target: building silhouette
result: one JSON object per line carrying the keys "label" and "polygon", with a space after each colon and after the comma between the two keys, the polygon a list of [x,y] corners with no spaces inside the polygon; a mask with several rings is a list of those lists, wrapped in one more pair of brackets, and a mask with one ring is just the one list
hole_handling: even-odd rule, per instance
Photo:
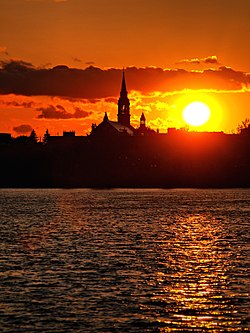
{"label": "building silhouette", "polygon": [[12,138],[10,133],[0,133],[0,144],[8,144],[12,142]]}
{"label": "building silhouette", "polygon": [[107,138],[113,136],[132,136],[152,134],[156,132],[146,127],[146,119],[144,114],[142,113],[140,120],[140,127],[136,130],[130,123],[130,116],[131,118],[130,109],[130,103],[126,86],[125,73],[123,68],[122,77],[122,81],[121,85],[120,96],[118,100],[118,106],[117,121],[110,121],[106,112],[105,113],[103,120],[99,125],[92,124],[92,130],[90,136],[94,138],[103,138],[103,137]]}
{"label": "building silhouette", "polygon": [[141,114],[139,127],[135,128],[130,124],[131,115],[130,110],[130,103],[126,86],[125,73],[123,69],[120,94],[117,104],[117,121],[110,120],[106,112],[101,123],[97,125],[93,124],[91,134],[84,136],[77,136],[74,131],[63,132],[63,136],[51,136],[47,130],[44,142],[32,142],[26,135],[13,139],[9,133],[0,133],[0,187],[88,187],[92,188],[129,187],[139,187],[143,188],[158,187],[162,188],[185,187],[250,187],[250,125],[242,127],[238,134],[226,134],[222,132],[190,132],[184,129],[169,128],[167,133],[159,133],[147,127],[145,113]]}
{"label": "building silhouette", "polygon": [[130,126],[131,128],[130,121],[130,102],[128,98],[128,95],[126,87],[126,84],[124,70],[123,68],[122,83],[120,94],[120,97],[118,101],[118,123],[129,128]]}

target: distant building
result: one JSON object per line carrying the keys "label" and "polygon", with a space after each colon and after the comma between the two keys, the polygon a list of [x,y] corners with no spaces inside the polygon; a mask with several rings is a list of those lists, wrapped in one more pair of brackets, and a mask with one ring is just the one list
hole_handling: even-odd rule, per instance
{"label": "distant building", "polygon": [[75,131],[64,131],[63,133],[63,137],[71,137],[69,138],[75,137]]}
{"label": "distant building", "polygon": [[47,140],[50,145],[52,144],[59,145],[64,145],[81,144],[87,142],[87,137],[83,136],[77,136],[75,135],[75,131],[64,131],[63,134],[63,136],[51,136],[50,134]]}
{"label": "distant building", "polygon": [[149,136],[154,135],[158,133],[151,129],[146,126],[146,119],[144,114],[143,112],[140,118],[140,127],[135,131],[135,135],[140,136]]}

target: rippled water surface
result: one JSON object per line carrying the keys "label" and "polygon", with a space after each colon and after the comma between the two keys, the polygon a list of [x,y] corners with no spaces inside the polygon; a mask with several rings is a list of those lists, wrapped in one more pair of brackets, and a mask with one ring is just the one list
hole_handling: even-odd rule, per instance
{"label": "rippled water surface", "polygon": [[250,190],[0,190],[0,328],[1,332],[244,332],[250,331]]}

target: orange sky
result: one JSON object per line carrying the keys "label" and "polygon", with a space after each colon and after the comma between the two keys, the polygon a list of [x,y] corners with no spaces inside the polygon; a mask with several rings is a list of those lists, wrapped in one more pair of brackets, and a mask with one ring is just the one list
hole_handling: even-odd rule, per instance
{"label": "orange sky", "polygon": [[[117,113],[116,104],[120,88],[121,70],[123,66],[127,68],[126,73],[127,86],[131,103],[132,124],[136,126],[141,112],[145,113],[148,125],[163,132],[169,127],[185,127],[181,114],[182,110],[186,103],[193,100],[203,100],[210,106],[212,114],[211,120],[201,130],[233,132],[242,120],[250,116],[249,106],[250,102],[250,49],[248,38],[250,31],[250,0],[212,0],[208,1],[188,0],[20,0],[0,0],[0,66],[0,132],[10,132],[15,136],[27,133],[33,127],[41,136],[48,129],[53,134],[62,134],[62,130],[76,130],[77,134],[85,134],[89,131],[91,123],[101,121],[105,110],[114,121]],[[51,69],[59,65],[67,65],[68,67]],[[90,65],[100,69],[92,68],[85,70]]]}

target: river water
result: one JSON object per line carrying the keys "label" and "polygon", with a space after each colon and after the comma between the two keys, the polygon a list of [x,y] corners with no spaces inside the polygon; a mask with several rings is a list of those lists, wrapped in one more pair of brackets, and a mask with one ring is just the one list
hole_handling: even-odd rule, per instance
{"label": "river water", "polygon": [[196,190],[192,189],[162,190],[23,190],[5,189],[0,191],[0,332],[194,332],[250,332],[250,190]]}

